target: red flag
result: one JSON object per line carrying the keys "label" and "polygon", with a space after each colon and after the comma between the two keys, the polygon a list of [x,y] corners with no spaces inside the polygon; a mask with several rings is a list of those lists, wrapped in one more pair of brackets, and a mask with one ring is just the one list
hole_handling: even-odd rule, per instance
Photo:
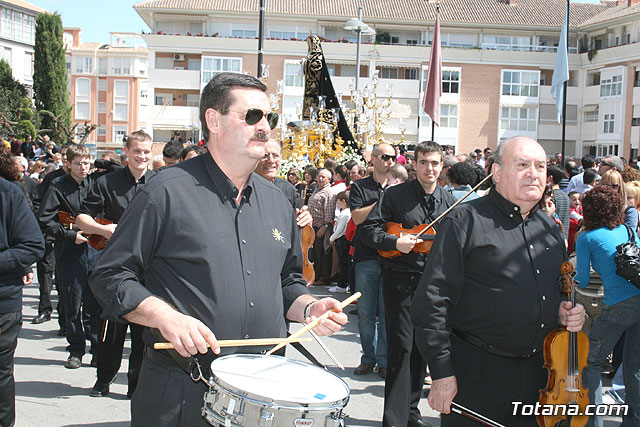
{"label": "red flag", "polygon": [[435,124],[439,126],[440,114],[440,98],[442,94],[442,84],[441,80],[442,72],[442,63],[440,37],[440,20],[439,9],[436,13],[435,30],[432,45],[425,91],[422,105],[424,110],[431,118]]}

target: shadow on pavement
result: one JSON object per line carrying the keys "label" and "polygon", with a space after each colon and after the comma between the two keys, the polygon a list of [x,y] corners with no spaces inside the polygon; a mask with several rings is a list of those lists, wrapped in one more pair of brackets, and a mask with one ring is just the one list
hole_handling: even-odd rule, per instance
{"label": "shadow on pavement", "polygon": [[43,366],[47,365],[58,366],[62,366],[64,363],[64,361],[52,359],[43,359],[31,357],[23,357],[19,356],[14,358],[14,363],[17,365],[27,365],[31,366],[36,365]]}
{"label": "shadow on pavement", "polygon": [[51,398],[62,398],[81,395],[87,395],[90,390],[89,388],[74,387],[64,383],[56,382],[30,381],[16,381],[15,385],[16,389],[16,397]]}

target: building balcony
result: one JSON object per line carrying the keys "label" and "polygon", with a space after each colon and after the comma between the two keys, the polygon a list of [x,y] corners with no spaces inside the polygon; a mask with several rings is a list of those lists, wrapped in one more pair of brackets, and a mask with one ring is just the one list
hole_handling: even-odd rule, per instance
{"label": "building balcony", "polygon": [[640,87],[634,87],[633,90],[632,101],[633,105],[636,105],[640,104]]}
{"label": "building balcony", "polygon": [[[573,87],[569,86],[567,93],[567,105],[579,105],[581,99],[582,93],[582,89],[577,87]],[[547,86],[539,86],[539,104],[555,104],[551,91],[551,85]]]}
{"label": "building balcony", "polygon": [[583,105],[600,104],[600,85],[594,86],[587,86],[582,90],[583,98]]}
{"label": "building balcony", "polygon": [[[386,97],[387,88],[392,85],[393,98],[417,98],[419,95],[419,80],[395,79],[382,79],[378,79],[377,94],[379,98]],[[350,94],[349,86],[355,82],[355,77],[334,77],[331,78],[334,88],[337,93],[348,95]],[[367,85],[373,87],[372,79],[368,78],[359,78],[359,89],[361,90]]]}
{"label": "building balcony", "polygon": [[153,68],[149,70],[149,87],[168,89],[200,90],[200,70],[185,70],[157,69]]}
{"label": "building balcony", "polygon": [[[516,45],[506,44],[486,43],[482,43],[482,49],[487,50],[515,51],[526,52],[546,52],[557,53],[557,47],[553,46],[529,45]],[[569,53],[578,53],[577,47],[569,47]]]}
{"label": "building balcony", "polygon": [[199,127],[199,107],[171,106],[151,105],[147,107],[147,123],[153,128],[176,127],[188,128]]}

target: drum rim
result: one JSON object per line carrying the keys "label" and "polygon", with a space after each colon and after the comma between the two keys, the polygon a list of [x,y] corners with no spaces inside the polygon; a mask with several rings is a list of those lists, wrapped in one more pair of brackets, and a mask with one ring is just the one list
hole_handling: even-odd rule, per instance
{"label": "drum rim", "polygon": [[[341,378],[332,372],[306,362],[277,355],[247,354],[232,354],[217,358],[211,363],[211,367],[210,391],[213,391],[214,387],[217,386],[238,399],[248,400],[270,408],[279,409],[298,410],[302,412],[312,410],[316,411],[342,409],[347,405],[350,396],[351,390],[348,384]],[[344,398],[337,400],[313,403],[300,403],[288,400],[275,399],[248,391],[242,391],[242,394],[237,393],[238,387],[232,385],[221,379],[213,370],[213,364],[217,361],[226,358],[276,358],[314,368],[331,375],[340,381],[345,388],[347,393]]]}

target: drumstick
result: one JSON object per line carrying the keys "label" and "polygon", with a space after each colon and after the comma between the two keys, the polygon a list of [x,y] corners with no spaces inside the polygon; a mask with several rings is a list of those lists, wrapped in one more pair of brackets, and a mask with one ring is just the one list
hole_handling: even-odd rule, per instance
{"label": "drumstick", "polygon": [[[303,327],[295,333],[290,336],[289,339],[294,339],[299,337],[311,329],[315,327],[319,324],[321,320],[328,318],[332,310],[329,310],[318,317],[315,321],[311,322]],[[356,293],[343,301],[340,304],[343,309],[359,298],[363,295],[359,292]],[[265,354],[269,355],[273,354],[273,353],[286,345],[286,343],[282,343],[277,345]]]}
{"label": "drumstick", "polygon": [[[219,340],[218,343],[220,347],[257,346],[265,346],[279,344],[285,345],[293,342],[310,341],[310,338],[298,338],[290,337],[288,338],[264,338],[256,339],[234,340]],[[169,342],[161,342],[157,343],[154,343],[154,350],[171,350],[175,349],[174,345]],[[210,347],[209,342],[206,347]]]}

